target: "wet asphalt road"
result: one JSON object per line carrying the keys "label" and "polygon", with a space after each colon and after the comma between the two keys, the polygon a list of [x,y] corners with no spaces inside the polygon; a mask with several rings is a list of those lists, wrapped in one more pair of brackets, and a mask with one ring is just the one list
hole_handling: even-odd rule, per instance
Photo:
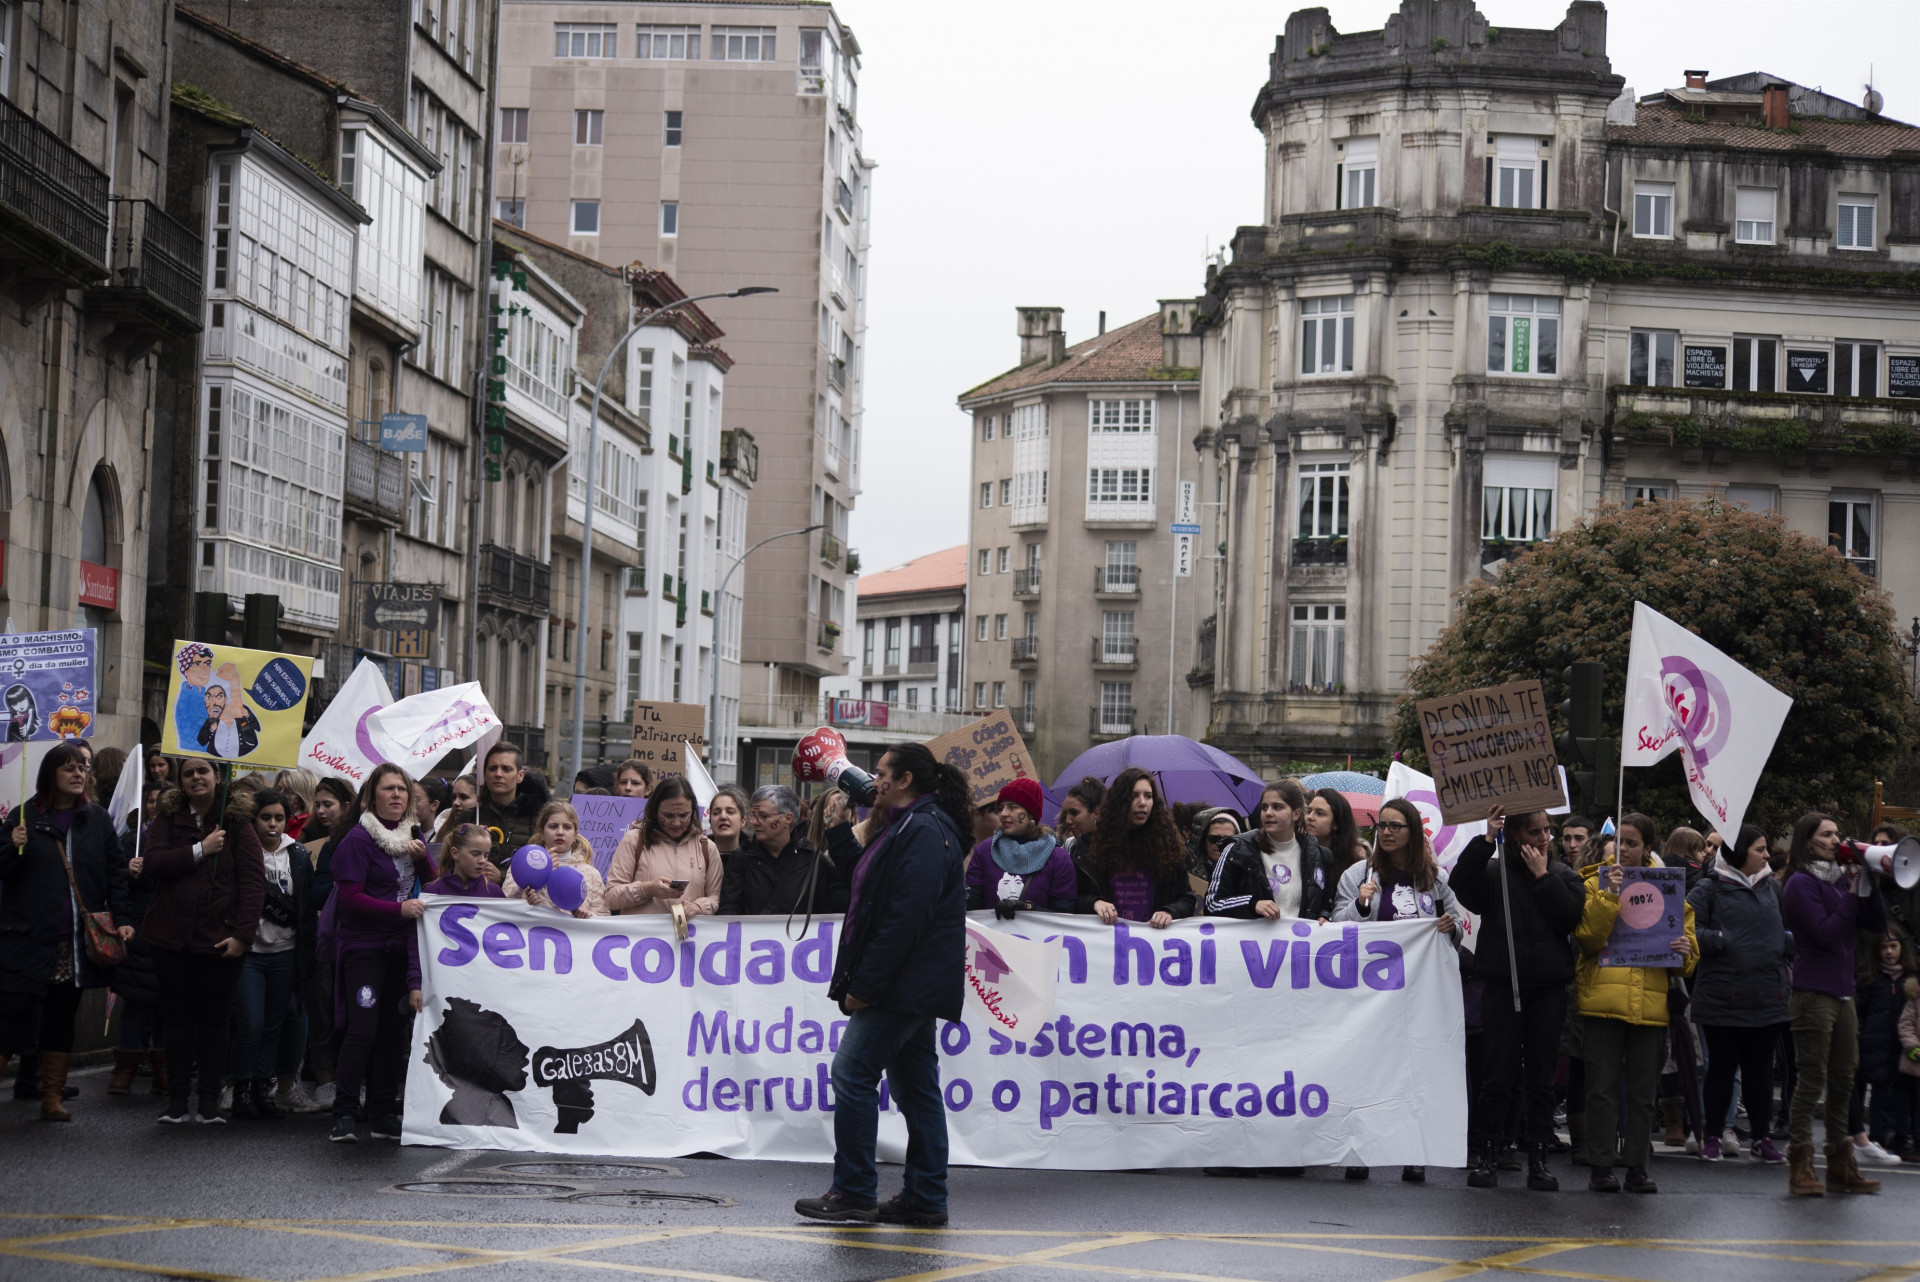
{"label": "wet asphalt road", "polygon": [[[825,1190],[826,1167],[685,1158],[656,1162],[609,1158],[598,1168],[579,1159],[325,1142],[323,1116],[212,1127],[158,1127],[150,1097],[106,1098],[104,1070],[82,1074],[73,1125],[40,1124],[35,1105],[0,1097],[0,1278],[51,1282],[116,1277],[363,1280],[448,1275],[465,1282],[625,1276],[763,1280],[991,1277],[1009,1282],[1095,1278],[1439,1280],[1495,1273],[1662,1282],[1888,1282],[1920,1275],[1920,1166],[1878,1169],[1886,1191],[1876,1198],[1788,1199],[1784,1169],[1661,1155],[1653,1171],[1663,1190],[1651,1198],[1586,1193],[1583,1172],[1557,1159],[1565,1193],[1530,1194],[1511,1173],[1496,1192],[1466,1189],[1464,1171],[1431,1169],[1426,1185],[1403,1185],[1394,1169],[1357,1184],[1320,1169],[1300,1179],[1212,1180],[1195,1171],[1084,1173],[966,1169],[952,1173],[953,1225],[949,1232],[813,1227],[791,1215],[792,1199]],[[897,1188],[898,1168],[882,1168],[883,1190]]]}

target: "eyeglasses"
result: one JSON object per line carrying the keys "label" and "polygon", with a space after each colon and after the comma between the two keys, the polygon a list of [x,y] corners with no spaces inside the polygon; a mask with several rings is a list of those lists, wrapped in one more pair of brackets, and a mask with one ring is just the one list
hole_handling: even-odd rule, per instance
{"label": "eyeglasses", "polygon": [[1403,822],[1378,822],[1375,826],[1377,831],[1386,832],[1392,832],[1407,831],[1411,826]]}
{"label": "eyeglasses", "polygon": [[1236,834],[1214,834],[1207,839],[1217,849],[1223,848],[1233,842]]}

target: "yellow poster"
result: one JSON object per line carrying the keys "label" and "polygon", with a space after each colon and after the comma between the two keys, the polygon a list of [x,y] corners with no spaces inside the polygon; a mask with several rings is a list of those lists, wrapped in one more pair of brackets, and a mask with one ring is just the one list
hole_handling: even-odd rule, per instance
{"label": "yellow poster", "polygon": [[313,659],[201,642],[176,641],[170,672],[167,715],[163,725],[162,750],[168,754],[225,761],[243,769],[297,766]]}

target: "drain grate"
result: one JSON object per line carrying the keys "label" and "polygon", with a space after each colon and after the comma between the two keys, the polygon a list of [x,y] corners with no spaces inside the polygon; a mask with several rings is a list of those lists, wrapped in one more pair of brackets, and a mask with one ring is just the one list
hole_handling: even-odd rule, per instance
{"label": "drain grate", "polygon": [[393,1186],[394,1191],[419,1194],[505,1198],[538,1198],[568,1196],[578,1191],[576,1186],[559,1184],[471,1180],[439,1181],[403,1183]]}
{"label": "drain grate", "polygon": [[532,1161],[502,1164],[488,1169],[512,1176],[540,1176],[587,1180],[647,1180],[681,1177],[682,1172],[666,1166],[634,1164],[579,1162],[545,1162]]}
{"label": "drain grate", "polygon": [[719,1196],[691,1193],[678,1193],[644,1190],[622,1190],[606,1192],[580,1193],[565,1200],[570,1202],[629,1208],[662,1208],[729,1207],[737,1205],[733,1200]]}

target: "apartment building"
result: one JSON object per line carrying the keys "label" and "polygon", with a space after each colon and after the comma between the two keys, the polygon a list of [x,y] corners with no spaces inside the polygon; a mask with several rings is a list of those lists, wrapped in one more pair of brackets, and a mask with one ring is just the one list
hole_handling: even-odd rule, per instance
{"label": "apartment building", "polygon": [[1193,663],[1197,619],[1209,609],[1193,570],[1203,553],[1193,538],[1170,529],[1197,520],[1203,489],[1190,443],[1201,422],[1193,301],[1169,300],[1145,317],[1108,331],[1102,313],[1097,336],[1069,347],[1061,308],[1018,307],[1020,365],[958,397],[972,421],[972,500],[963,706],[978,713],[1010,706],[1043,775],[1051,778],[1092,742],[1144,733],[1187,733],[1196,729],[1185,675]]}
{"label": "apartment building", "polygon": [[166,517],[149,503],[150,442],[170,426],[160,395],[160,344],[189,338],[201,325],[201,246],[194,232],[166,214],[168,89],[172,74],[166,7],[126,0],[80,0],[63,5],[0,3],[0,295],[9,321],[0,329],[0,613],[8,632],[96,628],[99,659],[93,682],[93,734],[100,745],[157,741],[160,707],[143,707],[141,674],[147,649],[148,546]]}
{"label": "apartment building", "polygon": [[1888,589],[1900,614],[1920,613],[1920,564],[1898,552],[1920,542],[1920,309],[1902,283],[1920,256],[1920,130],[1772,75],[1676,72],[1678,87],[1638,96],[1610,70],[1605,7],[1579,0],[1552,29],[1493,28],[1470,0],[1407,0],[1380,31],[1340,33],[1322,8],[1290,15],[1253,112],[1267,147],[1266,208],[1212,267],[1198,312],[1205,485],[1222,503],[1203,512],[1203,544],[1226,549],[1202,580],[1213,591],[1192,680],[1210,696],[1212,741],[1260,766],[1383,750],[1406,670],[1449,620],[1453,594],[1524,546],[1570,526],[1596,505],[1722,493],[1830,543]]}
{"label": "apartment building", "polygon": [[[755,608],[744,621],[738,661],[771,678],[773,698],[815,701],[821,677],[845,671],[839,638],[846,626],[846,525],[859,485],[866,270],[873,162],[863,154],[858,112],[859,45],[830,5],[813,3],[586,3],[510,0],[503,6],[498,136],[491,154],[498,217],[609,265],[641,264],[668,273],[691,295],[765,284],[779,293],[709,305],[739,366],[730,375],[724,432],[743,431],[759,453],[758,477],[741,548],[815,523],[826,527],[809,538],[780,539],[758,550],[736,577],[737,589]],[[682,643],[683,689],[693,682],[694,648]],[[742,719],[768,715],[756,694]]]}

